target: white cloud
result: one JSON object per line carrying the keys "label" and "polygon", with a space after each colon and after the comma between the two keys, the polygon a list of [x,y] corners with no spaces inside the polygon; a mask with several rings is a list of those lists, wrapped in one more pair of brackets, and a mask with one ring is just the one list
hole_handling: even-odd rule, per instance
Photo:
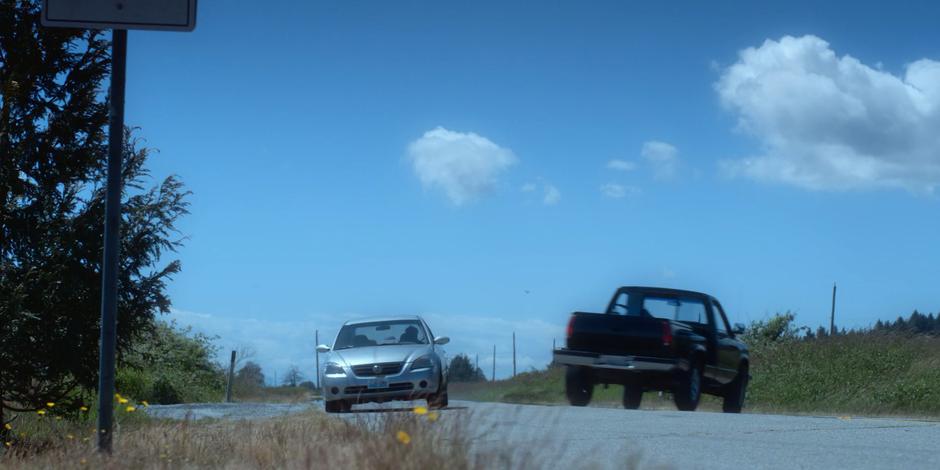
{"label": "white cloud", "polygon": [[546,205],[554,205],[558,203],[561,199],[561,194],[559,190],[554,185],[550,184],[545,184],[544,190],[543,203]]}
{"label": "white cloud", "polygon": [[624,171],[630,171],[636,169],[636,164],[630,161],[615,159],[613,159],[607,162],[607,168],[615,170]]}
{"label": "white cloud", "polygon": [[636,187],[612,183],[608,183],[600,186],[600,190],[603,195],[610,198],[618,199],[623,198],[629,195],[634,195],[638,194],[642,191]]}
{"label": "white cloud", "polygon": [[436,127],[408,145],[407,153],[416,174],[424,186],[443,190],[452,203],[460,205],[476,199],[493,188],[497,183],[500,175],[518,160],[511,150],[501,147],[484,137],[474,133],[464,133],[451,131],[441,127]]}
{"label": "white cloud", "polygon": [[887,187],[900,187],[915,191],[932,191],[940,182],[940,62],[924,59],[908,64],[900,76],[871,67],[848,55],[837,56],[826,41],[812,35],[795,38],[788,36],[740,51],[737,62],[724,70],[715,88],[724,106],[737,114],[739,129],[757,137],[765,147],[761,156],[721,162],[728,175],[743,175],[757,180],[782,182],[810,189],[845,189]]}
{"label": "white cloud", "polygon": [[667,179],[671,178],[675,175],[678,164],[678,149],[669,143],[658,141],[648,141],[643,144],[641,151],[641,155],[653,169],[654,175],[657,179]]}
{"label": "white cloud", "polygon": [[531,182],[525,184],[519,189],[523,192],[528,193],[533,193],[537,191],[540,184],[542,189],[542,203],[545,205],[554,205],[561,201],[561,192],[557,187],[549,182],[544,181],[542,178],[537,178],[537,183]]}

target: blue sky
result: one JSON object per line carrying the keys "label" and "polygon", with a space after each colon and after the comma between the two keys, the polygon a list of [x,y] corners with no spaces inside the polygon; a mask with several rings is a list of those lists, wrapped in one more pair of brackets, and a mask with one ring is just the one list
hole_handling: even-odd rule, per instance
{"label": "blue sky", "polygon": [[343,320],[357,316],[394,313],[425,314],[436,333],[453,337],[448,352],[478,354],[485,365],[497,343],[497,376],[511,371],[511,331],[518,332],[520,368],[541,367],[549,360],[552,337],[560,341],[571,310],[600,310],[618,284],[662,285],[710,292],[723,301],[733,321],[749,322],[786,309],[796,312],[800,324],[827,324],[832,281],[839,282],[838,324],[865,327],[877,319],[940,309],[936,286],[940,275],[940,199],[940,33],[934,25],[940,9],[930,1],[887,6],[870,2],[674,2],[664,5],[593,2],[535,6],[522,2],[202,2],[193,33],[130,32],[126,119],[158,152],[150,163],[156,177],[178,173],[193,192],[191,213],[180,226],[189,241],[179,255],[184,267],[170,287],[176,321],[219,336],[222,348],[252,346],[269,376],[293,363],[312,371],[315,328],[329,342]]}

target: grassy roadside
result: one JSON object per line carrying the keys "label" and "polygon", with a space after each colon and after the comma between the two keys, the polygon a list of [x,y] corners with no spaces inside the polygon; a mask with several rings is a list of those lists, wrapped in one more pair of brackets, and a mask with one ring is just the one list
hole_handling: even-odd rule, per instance
{"label": "grassy roadside", "polygon": [[[751,380],[745,411],[752,412],[839,415],[844,414],[940,418],[940,338],[879,333],[860,333],[826,338],[768,343],[752,348]],[[512,379],[493,383],[451,384],[451,396],[456,399],[518,403],[566,404],[564,393],[564,368],[550,368],[546,370],[523,373]],[[598,406],[620,406],[623,387],[612,385],[607,389],[596,387],[592,403]],[[647,393],[643,400],[643,409],[675,409],[668,395]],[[700,409],[717,411],[721,409],[720,399],[706,395]]]}
{"label": "grassy roadside", "polygon": [[107,469],[130,468],[281,468],[286,469],[327,468],[406,469],[446,468],[461,469],[512,468],[544,468],[532,452],[497,443],[485,452],[470,452],[475,437],[468,429],[467,417],[417,408],[414,413],[385,413],[353,420],[335,419],[318,410],[272,419],[245,421],[172,421],[149,419],[142,415],[132,421],[122,421],[115,431],[113,456],[103,457],[94,450],[94,430],[91,423],[26,416],[18,419],[13,433],[25,435],[0,451],[0,468],[18,469],[35,468],[103,468]]}

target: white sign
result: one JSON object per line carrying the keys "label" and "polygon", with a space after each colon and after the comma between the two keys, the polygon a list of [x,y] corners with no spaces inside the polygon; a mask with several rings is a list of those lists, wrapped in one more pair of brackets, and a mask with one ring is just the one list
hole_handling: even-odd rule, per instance
{"label": "white sign", "polygon": [[195,28],[196,12],[196,0],[44,0],[41,18],[42,26],[87,29],[135,29],[177,31],[191,31]]}

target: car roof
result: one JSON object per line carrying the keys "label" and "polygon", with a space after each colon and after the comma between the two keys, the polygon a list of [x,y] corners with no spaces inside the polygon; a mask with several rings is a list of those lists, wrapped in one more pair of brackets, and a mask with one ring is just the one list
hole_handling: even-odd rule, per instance
{"label": "car roof", "polygon": [[704,293],[688,290],[661,287],[639,286],[623,286],[618,289],[618,292],[637,293],[658,295],[672,297],[686,296],[687,297],[697,297],[701,298],[712,299],[710,295]]}
{"label": "car roof", "polygon": [[407,320],[414,320],[423,321],[421,317],[416,315],[397,315],[395,316],[379,316],[360,318],[350,320],[344,323],[344,325],[354,325],[366,323]]}

